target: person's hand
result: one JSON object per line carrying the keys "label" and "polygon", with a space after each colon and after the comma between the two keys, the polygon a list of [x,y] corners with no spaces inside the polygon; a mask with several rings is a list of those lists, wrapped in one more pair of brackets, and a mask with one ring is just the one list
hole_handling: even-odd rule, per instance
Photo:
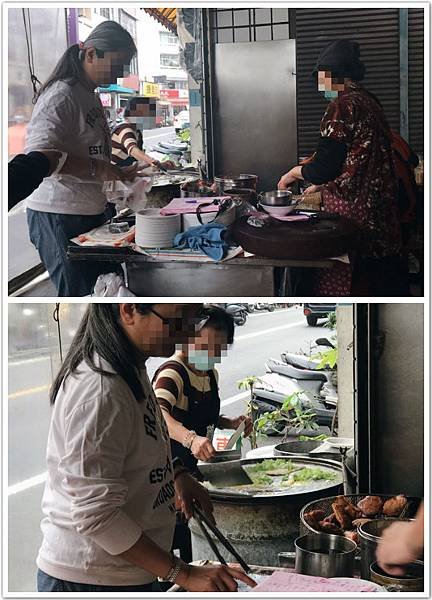
{"label": "person's hand", "polygon": [[213,513],[213,506],[207,489],[199,483],[196,479],[186,472],[181,472],[175,479],[174,483],[176,494],[176,507],[185,515],[186,519],[190,519],[193,515],[193,506],[194,500],[198,504],[205,513],[211,518]]}
{"label": "person's hand", "polygon": [[237,429],[243,421],[245,422],[244,437],[247,437],[252,433],[253,429],[253,424],[252,420],[249,416],[243,415],[241,415],[231,420],[232,426],[233,429]]}
{"label": "person's hand", "polygon": [[413,561],[418,559],[422,552],[422,546],[416,543],[415,535],[413,535],[413,522],[401,522],[396,523],[385,529],[379,541],[376,554],[378,564],[386,573],[396,576],[401,576],[406,572],[404,566]]}
{"label": "person's hand", "polygon": [[303,195],[306,195],[314,193],[321,191],[323,186],[321,185],[312,185],[308,187],[303,191]]}
{"label": "person's hand", "polygon": [[299,165],[294,167],[287,173],[282,176],[278,183],[278,189],[283,190],[287,189],[298,180],[303,180],[302,171],[302,167]]}
{"label": "person's hand", "polygon": [[172,170],[176,169],[176,165],[173,161],[169,160],[164,160],[166,161],[161,161],[160,165],[164,168],[168,170]]}
{"label": "person's hand", "polygon": [[189,592],[236,592],[238,587],[235,579],[242,581],[251,587],[255,587],[257,583],[241,570],[222,565],[217,565],[195,566],[189,565],[183,568],[177,578],[176,583]]}
{"label": "person's hand", "polygon": [[137,177],[144,176],[140,174],[141,166],[139,162],[135,161],[132,165],[124,167],[121,167],[121,170],[125,180],[133,180]]}
{"label": "person's hand", "polygon": [[108,181],[123,181],[127,178],[124,170],[108,162],[97,160],[95,164],[96,164],[96,177],[99,181],[103,182]]}
{"label": "person's hand", "polygon": [[207,461],[216,455],[216,451],[209,439],[205,437],[197,436],[193,439],[191,451],[195,458],[203,461]]}
{"label": "person's hand", "polygon": [[279,190],[285,190],[289,188],[292,184],[296,182],[296,178],[291,175],[291,172],[287,172],[289,173],[284,174],[279,181],[277,186]]}

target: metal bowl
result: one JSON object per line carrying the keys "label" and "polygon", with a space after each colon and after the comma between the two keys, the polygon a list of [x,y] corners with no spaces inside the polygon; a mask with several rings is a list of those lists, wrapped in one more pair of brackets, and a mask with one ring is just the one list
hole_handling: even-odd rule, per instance
{"label": "metal bowl", "polygon": [[354,563],[357,547],[356,543],[349,539],[339,536],[322,533],[318,535],[307,535],[298,537],[295,541],[296,556],[295,565],[295,569],[297,573],[313,576],[330,578],[333,577],[352,577],[354,570]]}
{"label": "metal bowl", "polygon": [[375,561],[370,566],[370,577],[371,581],[378,584],[387,587],[386,591],[409,592],[420,592],[424,591],[424,563],[421,561],[414,561],[406,566],[406,574],[403,576],[393,576],[383,571]]}
{"label": "metal bowl", "polygon": [[269,206],[270,207],[291,206],[297,200],[294,200],[292,191],[288,190],[274,190],[272,191],[264,192],[259,195],[259,199],[263,207]]}
{"label": "metal bowl", "polygon": [[225,175],[214,177],[214,182],[216,189],[216,194],[223,194],[227,189],[240,188],[244,188],[249,189],[256,190],[258,177],[252,174],[242,174],[238,175]]}

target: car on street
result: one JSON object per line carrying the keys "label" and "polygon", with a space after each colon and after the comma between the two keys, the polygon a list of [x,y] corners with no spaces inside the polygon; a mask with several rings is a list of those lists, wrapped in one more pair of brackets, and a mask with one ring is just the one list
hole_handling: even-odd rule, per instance
{"label": "car on street", "polygon": [[190,114],[188,110],[183,110],[178,113],[174,118],[174,124],[175,132],[178,133],[183,129],[184,129],[190,126]]}
{"label": "car on street", "polygon": [[336,304],[317,304],[305,303],[303,306],[303,312],[306,318],[308,326],[316,326],[319,319],[326,319],[331,312],[335,312],[336,308]]}

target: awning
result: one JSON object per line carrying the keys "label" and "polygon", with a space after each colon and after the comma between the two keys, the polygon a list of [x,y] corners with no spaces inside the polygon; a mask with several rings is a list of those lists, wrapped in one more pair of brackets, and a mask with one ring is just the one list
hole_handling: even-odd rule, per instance
{"label": "awning", "polygon": [[123,87],[116,84],[112,84],[108,86],[99,86],[98,91],[104,93],[116,92],[120,93],[129,94],[137,94],[136,90],[129,88]]}
{"label": "awning", "polygon": [[177,34],[177,26],[176,19],[177,15],[176,12],[176,8],[163,8],[159,9],[155,8],[148,8],[143,10],[150,15],[170,31],[175,34]]}

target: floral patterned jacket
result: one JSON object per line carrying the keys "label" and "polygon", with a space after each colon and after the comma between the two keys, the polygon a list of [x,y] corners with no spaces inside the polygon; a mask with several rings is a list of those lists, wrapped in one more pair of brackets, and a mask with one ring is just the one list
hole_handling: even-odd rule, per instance
{"label": "floral patterned jacket", "polygon": [[347,156],[339,176],[322,186],[322,197],[325,210],[336,213],[356,221],[362,227],[363,237],[359,252],[360,256],[377,258],[399,254],[400,250],[400,227],[397,203],[397,183],[394,175],[392,153],[390,142],[390,129],[381,106],[373,95],[368,92],[357,83],[352,83],[350,87],[329,104],[321,122],[321,135],[346,144]]}

